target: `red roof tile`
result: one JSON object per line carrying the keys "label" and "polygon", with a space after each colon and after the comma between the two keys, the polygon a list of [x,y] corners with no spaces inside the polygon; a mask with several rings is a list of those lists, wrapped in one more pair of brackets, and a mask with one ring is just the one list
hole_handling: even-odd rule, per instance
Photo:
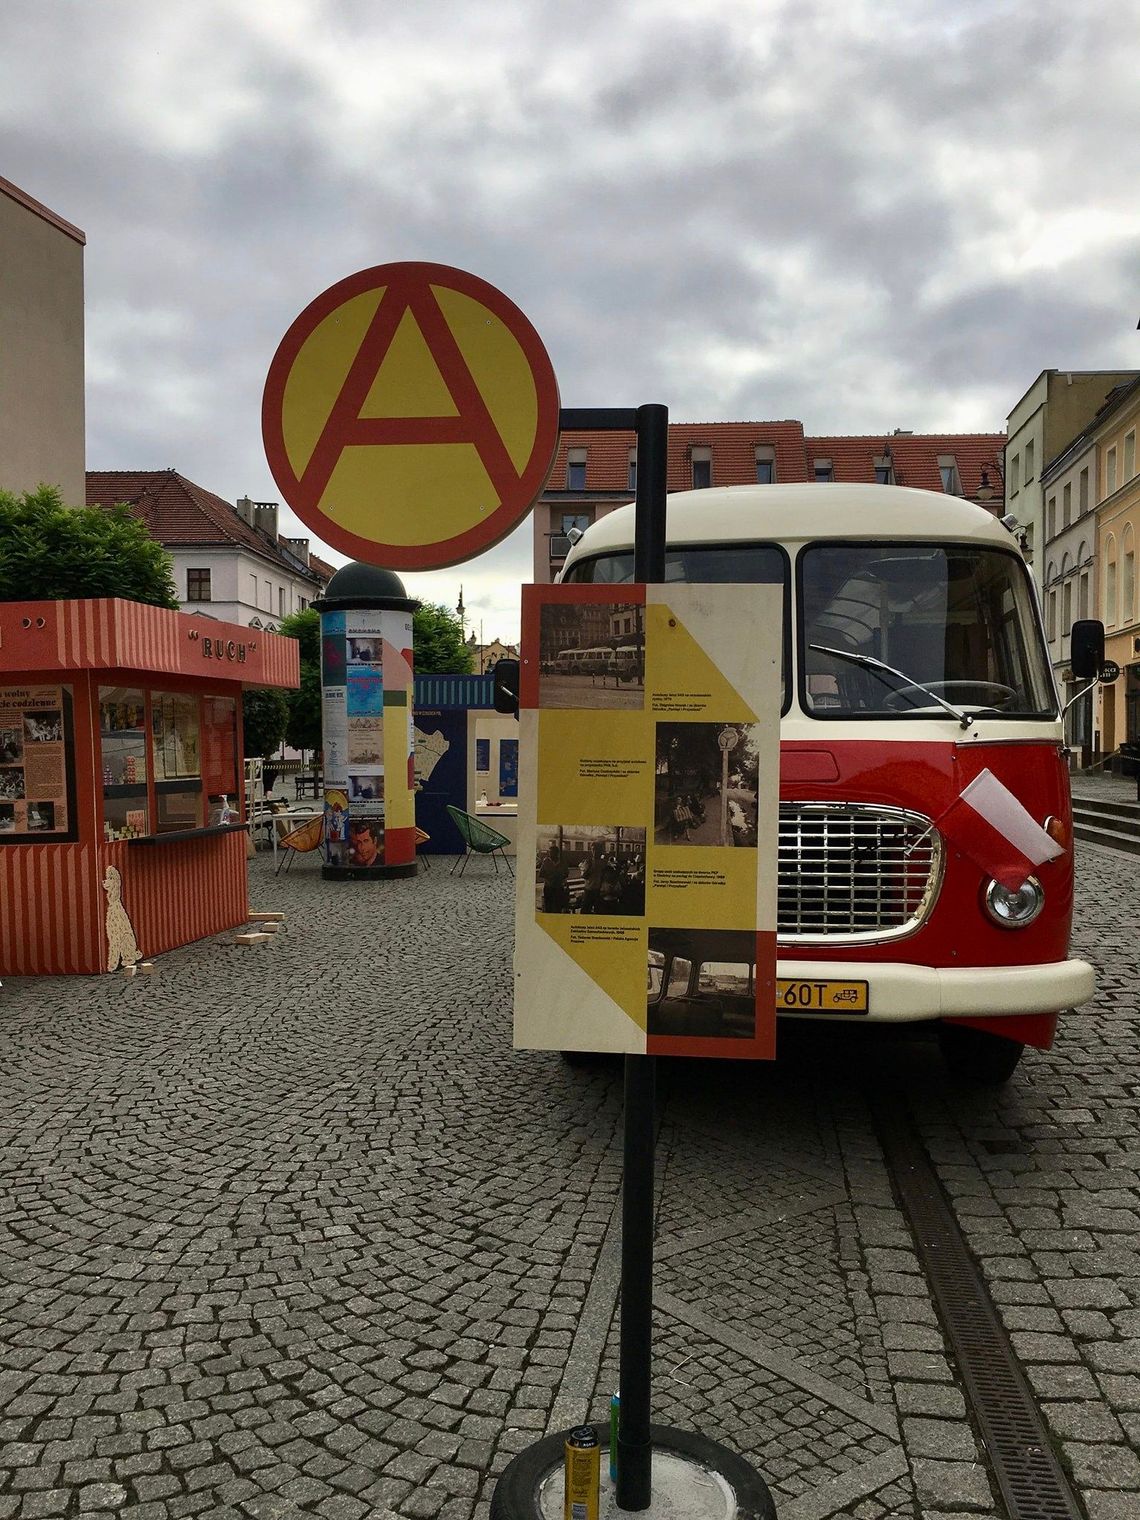
{"label": "red roof tile", "polygon": [[87,471],[86,478],[87,505],[107,508],[122,503],[145,525],[150,535],[168,548],[215,545],[241,547],[294,573],[322,579],[325,568],[331,576],[331,566],[316,570],[238,515],[233,505],[170,469],[159,471]]}

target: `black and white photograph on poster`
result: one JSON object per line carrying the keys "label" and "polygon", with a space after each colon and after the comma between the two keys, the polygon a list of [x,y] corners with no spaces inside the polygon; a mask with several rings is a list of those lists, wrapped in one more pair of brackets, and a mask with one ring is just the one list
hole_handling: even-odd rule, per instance
{"label": "black and white photograph on poster", "polygon": [[25,795],[25,773],[22,767],[0,769],[0,799],[22,799]]}
{"label": "black and white photograph on poster", "polygon": [[349,826],[348,851],[348,866],[365,867],[382,865],[384,852],[384,823],[382,819],[351,816]]}
{"label": "black and white photograph on poster", "polygon": [[755,1039],[756,1033],[755,957],[756,934],[747,930],[650,928],[648,938],[647,1001],[647,1028],[649,1035],[704,1038]]}
{"label": "black and white photograph on poster", "polygon": [[334,839],[326,837],[326,857],[328,865],[343,866],[349,864],[349,845],[345,839]]}
{"label": "black and white photograph on poster", "polygon": [[593,603],[547,603],[541,607],[539,625],[540,663],[539,706],[545,708],[593,708],[639,710],[644,706],[645,645],[643,605],[616,601]]}
{"label": "black and white photograph on poster", "polygon": [[347,775],[350,807],[355,803],[361,801],[380,801],[384,799],[384,771],[378,770],[350,771]]}
{"label": "black and white photograph on poster", "polygon": [[19,764],[23,758],[23,750],[24,736],[22,726],[0,726],[0,765]]}
{"label": "black and white photograph on poster", "polygon": [[61,710],[25,714],[24,723],[25,741],[30,744],[45,743],[61,743],[63,739],[63,720]]}
{"label": "black and white photograph on poster", "polygon": [[630,826],[566,825],[539,825],[536,834],[535,905],[537,912],[566,914],[642,916],[645,910],[646,828]]}
{"label": "black and white photograph on poster", "polygon": [[10,802],[1,802],[0,807],[0,833],[7,833],[14,832],[16,828],[16,815],[15,804]]}
{"label": "black and white photograph on poster", "polygon": [[347,653],[347,664],[352,665],[363,664],[380,666],[382,655],[382,642],[379,637],[365,636],[356,636],[349,634],[346,639]]}
{"label": "black and white photograph on poster", "polygon": [[755,848],[757,841],[758,756],[762,738],[761,725],[697,722],[656,724],[654,841],[658,844],[684,844]]}
{"label": "black and white photograph on poster", "polygon": [[42,801],[28,802],[26,812],[26,828],[28,832],[52,831],[56,830],[56,811],[54,802]]}

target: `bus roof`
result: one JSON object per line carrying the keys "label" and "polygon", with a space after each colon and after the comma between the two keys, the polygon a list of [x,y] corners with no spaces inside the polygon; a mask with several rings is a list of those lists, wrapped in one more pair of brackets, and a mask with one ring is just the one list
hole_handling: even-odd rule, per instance
{"label": "bus roof", "polygon": [[[667,497],[667,540],[672,545],[768,540],[785,543],[824,539],[860,540],[981,541],[1009,549],[1017,540],[990,512],[955,496],[904,487],[838,483],[782,485],[753,485],[698,489],[672,494]],[[588,529],[567,555],[566,568],[582,557],[603,551],[632,548],[634,535],[634,505],[630,503],[604,515]]]}

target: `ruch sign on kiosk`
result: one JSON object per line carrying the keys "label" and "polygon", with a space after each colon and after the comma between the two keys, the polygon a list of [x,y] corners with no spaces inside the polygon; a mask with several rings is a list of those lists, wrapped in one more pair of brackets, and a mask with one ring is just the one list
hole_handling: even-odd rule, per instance
{"label": "ruch sign on kiosk", "polygon": [[523,654],[520,697],[519,878],[516,926],[515,1046],[521,1048],[769,1059],[775,1055],[777,861],[781,611],[779,586],[669,585],[526,586],[523,595]]}

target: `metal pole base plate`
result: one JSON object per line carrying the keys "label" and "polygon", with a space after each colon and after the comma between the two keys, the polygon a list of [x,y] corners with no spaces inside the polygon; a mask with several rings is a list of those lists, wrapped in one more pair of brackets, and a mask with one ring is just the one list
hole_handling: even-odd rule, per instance
{"label": "metal pole base plate", "polygon": [[[608,1477],[609,1425],[594,1424],[601,1446],[600,1520],[620,1520],[623,1515],[637,1514],[644,1520],[776,1520],[775,1506],[767,1486],[753,1468],[738,1455],[706,1437],[669,1427],[653,1425],[652,1491],[649,1509],[634,1511],[618,1510],[614,1488]],[[564,1447],[566,1432],[544,1438],[515,1457],[501,1475],[492,1498],[490,1520],[564,1520]]]}

